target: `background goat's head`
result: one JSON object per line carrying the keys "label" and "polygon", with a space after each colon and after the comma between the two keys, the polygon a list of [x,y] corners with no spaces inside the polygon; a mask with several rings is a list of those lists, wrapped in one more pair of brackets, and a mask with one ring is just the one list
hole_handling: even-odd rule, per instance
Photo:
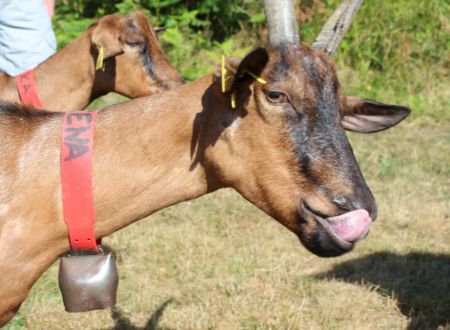
{"label": "background goat's head", "polygon": [[[91,53],[93,54],[94,64],[99,54],[99,48],[103,46],[105,69],[97,70],[95,83],[99,92],[110,90],[114,90],[123,95],[133,98],[149,95],[181,85],[183,81],[180,75],[173,67],[165,56],[160,46],[157,34],[144,14],[137,12],[126,16],[108,15],[103,17],[88,29],[92,46]],[[115,84],[115,89],[111,88],[110,84]]]}

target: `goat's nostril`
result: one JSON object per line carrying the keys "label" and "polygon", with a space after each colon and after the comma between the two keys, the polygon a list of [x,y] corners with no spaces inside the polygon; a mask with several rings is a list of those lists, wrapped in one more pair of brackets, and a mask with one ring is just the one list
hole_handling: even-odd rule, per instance
{"label": "goat's nostril", "polygon": [[353,208],[351,203],[344,197],[338,197],[333,199],[333,203],[337,205],[340,208],[346,211],[351,211],[355,208]]}
{"label": "goat's nostril", "polygon": [[335,204],[341,209],[345,211],[351,211],[359,209],[366,209],[369,214],[373,222],[374,221],[375,221],[377,217],[377,207],[375,202],[371,203],[363,203],[359,201],[352,201],[344,197],[337,197],[332,200],[334,204]]}

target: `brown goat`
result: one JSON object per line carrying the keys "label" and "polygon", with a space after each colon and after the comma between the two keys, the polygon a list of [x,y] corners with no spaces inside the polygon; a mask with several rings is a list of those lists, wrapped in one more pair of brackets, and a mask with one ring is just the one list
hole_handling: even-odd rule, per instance
{"label": "brown goat", "polygon": [[[97,238],[106,236],[165,207],[201,196],[224,187],[232,187],[248,200],[295,233],[306,248],[319,256],[336,256],[351,250],[356,242],[366,235],[377,211],[374,199],[361,174],[344,131],[375,132],[395,125],[408,115],[409,109],[356,98],[347,98],[343,94],[328,52],[290,43],[275,45],[271,42],[270,50],[257,49],[242,60],[232,58],[227,61],[226,70],[230,88],[223,94],[221,74],[207,76],[184,86],[156,95],[112,106],[98,113],[95,131],[93,177],[96,220],[95,231]],[[63,114],[38,111],[22,106],[0,103],[1,144],[0,149],[0,216],[0,324],[6,324],[13,316],[37,279],[58,257],[70,248],[62,212],[59,162],[60,134]],[[230,106],[230,99],[235,99],[235,109]]]}
{"label": "brown goat", "polygon": [[[125,16],[109,15],[102,18],[92,25],[77,39],[36,67],[34,73],[37,92],[45,109],[53,111],[70,111],[83,109],[94,99],[110,92],[115,92],[131,98],[146,96],[183,84],[182,78],[169,62],[162,51],[156,34],[145,15],[141,13],[135,13]],[[0,99],[11,101],[20,101],[16,85],[15,78],[0,72]],[[94,70],[99,47],[104,47],[104,70]]]}

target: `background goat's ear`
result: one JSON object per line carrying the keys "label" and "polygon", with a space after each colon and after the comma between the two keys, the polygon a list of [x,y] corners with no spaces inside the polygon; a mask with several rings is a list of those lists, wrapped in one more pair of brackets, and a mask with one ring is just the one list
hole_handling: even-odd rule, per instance
{"label": "background goat's ear", "polygon": [[409,108],[403,106],[383,104],[375,101],[353,97],[346,97],[342,110],[342,126],[347,130],[362,133],[371,133],[384,130],[396,125],[409,115],[411,111]]}
{"label": "background goat's ear", "polygon": [[128,14],[125,19],[125,26],[122,32],[123,36],[121,39],[125,42],[127,46],[134,47],[144,47],[146,43],[146,35],[151,38],[157,38],[155,34],[150,31],[151,25],[148,17],[142,13],[138,12],[133,12],[135,13]]}
{"label": "background goat's ear", "polygon": [[121,37],[123,32],[120,23],[115,21],[119,18],[117,17],[108,17],[108,22],[107,19],[102,19],[92,26],[91,37],[91,42],[98,48],[103,47],[104,51],[104,59],[119,55],[119,54],[123,53],[123,45],[121,41]]}

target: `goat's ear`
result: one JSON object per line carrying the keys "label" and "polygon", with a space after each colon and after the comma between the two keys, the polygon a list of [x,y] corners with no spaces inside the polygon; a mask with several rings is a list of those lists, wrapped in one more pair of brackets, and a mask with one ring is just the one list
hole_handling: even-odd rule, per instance
{"label": "goat's ear", "polygon": [[[103,52],[104,59],[119,55],[119,54],[123,53],[122,32],[121,24],[116,23],[113,19],[114,18],[104,17],[105,18],[100,20],[91,26],[92,30],[91,38],[91,42],[98,48],[103,48]],[[118,19],[115,16],[114,19]]]}
{"label": "goat's ear", "polygon": [[109,15],[102,18],[91,26],[91,41],[98,49],[103,48],[103,55],[104,59],[119,55],[127,51],[141,49],[146,46],[146,34],[150,34],[149,28],[150,29],[148,20],[146,16],[140,13],[133,13],[126,16]]}
{"label": "goat's ear", "polygon": [[126,21],[122,39],[127,46],[134,47],[138,47],[143,48],[147,43],[147,36],[150,40],[150,44],[154,40],[157,44],[157,39],[156,30],[151,27],[150,21],[148,17],[142,13],[138,12],[134,12],[127,15],[125,19]]}
{"label": "goat's ear", "polygon": [[341,108],[342,114],[342,126],[347,130],[362,133],[371,133],[384,130],[396,125],[409,115],[411,111],[409,108],[403,106],[383,104],[375,101],[353,97],[346,97]]}
{"label": "goat's ear", "polygon": [[215,81],[220,81],[222,93],[235,91],[236,89],[250,85],[260,74],[263,70],[268,61],[268,52],[263,48],[258,48],[251,52],[243,59],[236,57],[231,57],[223,58],[220,66],[214,73],[214,77]]}
{"label": "goat's ear", "polygon": [[261,73],[265,67],[269,59],[266,49],[262,48],[258,48],[246,55],[246,56],[240,63],[236,70],[232,78],[231,90],[233,91],[239,88],[247,87],[257,79],[261,79],[259,77]]}

